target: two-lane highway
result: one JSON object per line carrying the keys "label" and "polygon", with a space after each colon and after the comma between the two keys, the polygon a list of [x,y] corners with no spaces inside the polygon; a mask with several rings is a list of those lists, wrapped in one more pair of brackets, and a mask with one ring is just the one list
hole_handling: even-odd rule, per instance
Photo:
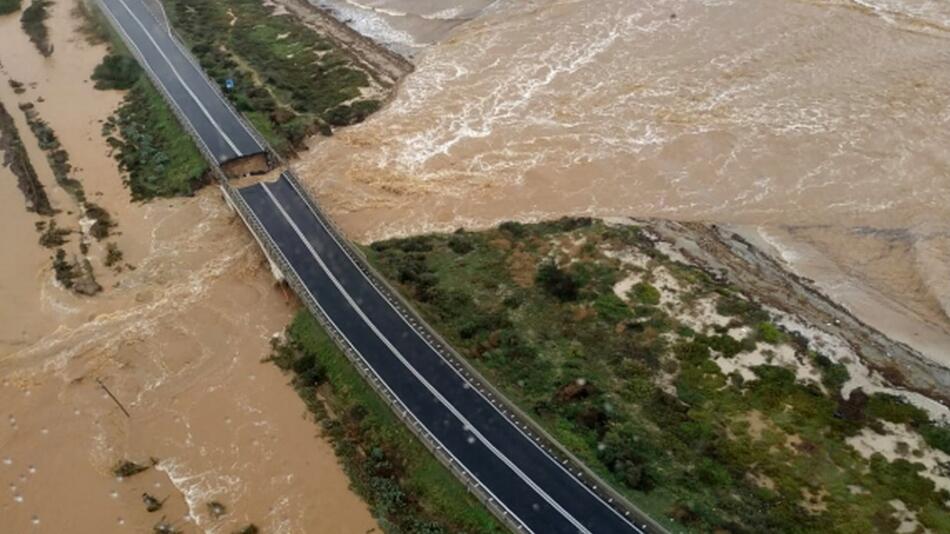
{"label": "two-lane highway", "polygon": [[140,0],[99,0],[103,10],[129,46],[152,76],[162,87],[181,116],[185,117],[208,153],[219,165],[234,159],[265,153],[266,149],[255,138],[240,118],[231,109],[216,90],[211,86],[198,68],[176,43],[164,24],[158,21]]}
{"label": "two-lane highway", "polygon": [[[576,533],[592,534],[645,532],[628,519],[630,512],[620,512],[569,470],[577,467],[550,454],[506,408],[505,404],[482,392],[482,386],[460,370],[460,364],[434,346],[432,332],[410,313],[391,303],[395,300],[359,261],[308,198],[291,175],[284,173],[275,183],[261,182],[236,191],[225,181],[221,186],[263,247],[307,303],[349,350],[350,357],[427,444],[448,460],[454,472],[488,501],[489,506],[517,530],[541,534]],[[98,0],[104,12],[153,78],[213,163],[223,167],[239,159],[267,152],[248,127],[207,80],[187,52],[145,6],[142,0]]]}
{"label": "two-lane highway", "polygon": [[309,207],[292,181],[283,176],[274,183],[259,183],[240,190],[240,194],[329,321],[422,427],[527,531],[542,533],[634,532],[638,529],[566,470],[483,395],[398,312],[349,256],[322,218]]}

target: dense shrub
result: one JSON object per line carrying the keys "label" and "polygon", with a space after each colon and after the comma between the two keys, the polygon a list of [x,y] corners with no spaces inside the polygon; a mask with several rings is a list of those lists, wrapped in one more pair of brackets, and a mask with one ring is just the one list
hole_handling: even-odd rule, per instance
{"label": "dense shrub", "polygon": [[95,88],[102,90],[129,90],[139,78],[142,72],[137,62],[127,55],[110,53],[104,57],[101,63],[95,67],[91,79],[95,81]]}
{"label": "dense shrub", "polygon": [[579,285],[576,279],[567,271],[562,269],[553,261],[548,260],[541,264],[537,271],[536,282],[542,287],[551,295],[562,301],[575,301],[578,295]]}
{"label": "dense shrub", "polygon": [[631,292],[635,300],[642,304],[654,306],[660,303],[661,294],[654,286],[646,282],[639,282],[633,286]]}
{"label": "dense shrub", "polygon": [[0,0],[0,15],[4,15],[12,13],[20,9],[22,0]]}

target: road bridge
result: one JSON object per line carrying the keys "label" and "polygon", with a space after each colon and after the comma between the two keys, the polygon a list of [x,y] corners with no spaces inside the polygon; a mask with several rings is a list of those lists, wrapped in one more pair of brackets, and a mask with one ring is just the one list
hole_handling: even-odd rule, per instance
{"label": "road bridge", "polygon": [[[575,533],[638,533],[660,529],[646,517],[619,503],[621,499],[521,414],[454,353],[366,263],[357,250],[344,239],[301,186],[291,171],[286,171],[274,182],[260,182],[235,190],[222,174],[221,186],[230,204],[236,209],[277,269],[341,346],[356,367],[425,445],[513,530],[540,534]],[[222,96],[166,25],[149,10],[143,0],[98,0],[100,6],[212,163],[223,168],[251,158],[267,158],[268,148]]]}

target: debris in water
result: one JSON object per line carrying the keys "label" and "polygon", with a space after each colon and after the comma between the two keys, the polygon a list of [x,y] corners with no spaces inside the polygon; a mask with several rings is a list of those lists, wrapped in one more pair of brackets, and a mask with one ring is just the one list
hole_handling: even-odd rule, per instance
{"label": "debris in water", "polygon": [[147,493],[142,493],[142,500],[146,507],[146,510],[150,513],[160,510],[163,506],[164,500],[160,501],[156,498]]}
{"label": "debris in water", "polygon": [[235,531],[234,534],[259,534],[259,529],[254,524],[250,524],[242,529]]}
{"label": "debris in water", "polygon": [[126,460],[120,460],[113,469],[113,474],[117,477],[127,478],[146,470],[150,467]]}
{"label": "debris in water", "polygon": [[153,526],[153,534],[181,534],[181,531],[176,528],[163,517],[160,521]]}
{"label": "debris in water", "polygon": [[208,512],[214,519],[218,519],[226,514],[227,510],[226,506],[221,503],[217,501],[212,501],[207,504]]}

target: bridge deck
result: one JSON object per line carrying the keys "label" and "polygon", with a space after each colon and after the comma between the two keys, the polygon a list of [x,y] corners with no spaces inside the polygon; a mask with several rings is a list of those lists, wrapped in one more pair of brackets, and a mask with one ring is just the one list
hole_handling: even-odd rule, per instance
{"label": "bridge deck", "polygon": [[494,496],[527,530],[546,533],[605,532],[633,532],[637,529],[590,491],[511,421],[448,361],[391,304],[356,265],[318,214],[311,210],[292,181],[283,176],[274,183],[261,182],[238,191],[302,283],[340,333],[388,389],[441,446]]}
{"label": "bridge deck", "polygon": [[204,146],[206,152],[219,165],[232,160],[266,153],[266,149],[255,138],[240,118],[231,109],[173,37],[169,34],[165,25],[157,20],[141,0],[100,0],[101,4],[130,47],[163,90],[177,110],[180,119],[185,120]]}
{"label": "bridge deck", "polygon": [[[222,187],[258,239],[315,312],[326,321],[358,365],[430,447],[449,460],[455,472],[489,501],[490,507],[518,530],[541,533],[620,533],[643,532],[568,471],[556,458],[499,404],[482,392],[478,380],[468,378],[461,365],[435,347],[434,335],[381,286],[354,257],[287,172],[274,182],[260,182],[235,191],[226,181]],[[267,150],[209,82],[165,26],[156,19],[141,0],[98,0],[104,11],[202,147],[207,157],[222,168],[241,159],[267,154]]]}

